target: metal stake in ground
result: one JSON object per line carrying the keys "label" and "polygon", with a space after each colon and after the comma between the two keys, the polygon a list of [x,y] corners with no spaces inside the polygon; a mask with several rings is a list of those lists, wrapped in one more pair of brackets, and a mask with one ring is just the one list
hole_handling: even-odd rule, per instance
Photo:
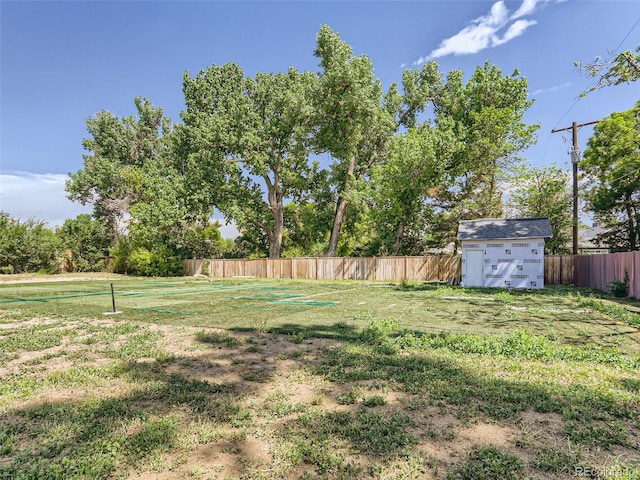
{"label": "metal stake in ground", "polygon": [[103,315],[107,315],[118,314],[122,313],[122,311],[117,311],[116,308],[115,300],[114,289],[113,283],[111,283],[111,289],[112,307],[114,309],[110,312],[103,312]]}

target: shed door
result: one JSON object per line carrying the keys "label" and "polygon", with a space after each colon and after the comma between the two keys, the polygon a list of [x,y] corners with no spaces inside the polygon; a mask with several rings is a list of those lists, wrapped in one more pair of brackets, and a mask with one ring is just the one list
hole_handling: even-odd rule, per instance
{"label": "shed door", "polygon": [[484,287],[484,250],[480,249],[470,249],[466,251],[466,279],[465,286],[472,287]]}

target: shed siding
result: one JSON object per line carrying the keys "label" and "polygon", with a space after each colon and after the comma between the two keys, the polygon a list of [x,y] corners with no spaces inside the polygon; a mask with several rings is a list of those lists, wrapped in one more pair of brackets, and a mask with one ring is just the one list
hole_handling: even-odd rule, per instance
{"label": "shed siding", "polygon": [[484,287],[491,287],[540,289],[544,287],[544,238],[526,238],[522,239],[504,239],[470,240],[462,241],[462,273],[461,284],[464,285],[467,273],[466,251],[470,249],[483,249],[485,253],[484,260]]}

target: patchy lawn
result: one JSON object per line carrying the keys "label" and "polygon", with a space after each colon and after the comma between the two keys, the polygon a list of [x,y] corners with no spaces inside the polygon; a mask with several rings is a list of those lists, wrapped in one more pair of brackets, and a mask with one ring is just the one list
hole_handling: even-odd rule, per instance
{"label": "patchy lawn", "polygon": [[[638,302],[621,302],[593,291],[554,287],[532,292],[453,288],[445,285],[257,280],[137,279],[113,276],[89,281],[0,283],[0,479],[95,478],[292,479],[331,478],[425,479],[532,478],[638,478],[640,474],[640,342]],[[119,314],[111,314],[111,282]]]}

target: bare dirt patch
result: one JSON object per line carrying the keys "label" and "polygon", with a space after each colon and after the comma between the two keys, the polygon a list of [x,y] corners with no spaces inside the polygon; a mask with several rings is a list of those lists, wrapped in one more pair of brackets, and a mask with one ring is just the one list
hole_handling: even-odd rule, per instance
{"label": "bare dirt patch", "polygon": [[51,275],[45,275],[33,273],[16,274],[8,275],[0,275],[0,284],[34,283],[47,282],[87,281],[104,280],[115,280],[123,278],[131,278],[122,275],[116,274],[97,272],[76,273],[63,273]]}

